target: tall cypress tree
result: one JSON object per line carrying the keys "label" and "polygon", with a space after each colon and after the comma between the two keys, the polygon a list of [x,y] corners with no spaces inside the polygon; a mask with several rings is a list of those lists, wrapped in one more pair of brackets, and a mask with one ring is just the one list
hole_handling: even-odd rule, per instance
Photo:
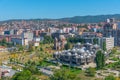
{"label": "tall cypress tree", "polygon": [[105,57],[101,50],[99,50],[96,54],[96,61],[97,69],[102,69],[104,67],[105,63]]}
{"label": "tall cypress tree", "polygon": [[106,51],[106,44],[107,43],[103,42],[103,46],[102,46],[104,51]]}

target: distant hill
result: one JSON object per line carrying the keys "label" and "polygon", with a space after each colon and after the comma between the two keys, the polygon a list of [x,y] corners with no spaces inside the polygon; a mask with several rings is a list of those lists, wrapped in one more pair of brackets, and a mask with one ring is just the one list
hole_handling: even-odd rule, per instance
{"label": "distant hill", "polygon": [[105,19],[111,18],[115,18],[116,20],[120,20],[120,14],[114,14],[112,15],[102,15],[90,16],[92,15],[84,16],[78,16],[65,18],[55,19],[46,19],[48,18],[44,19],[39,19],[41,18],[35,19],[12,19],[14,20],[10,19],[12,20],[0,21],[0,23],[5,22],[18,21],[24,20],[29,21],[59,21],[63,22],[76,23],[95,23],[104,22],[107,20]]}
{"label": "distant hill", "polygon": [[106,21],[106,19],[111,18],[115,18],[116,20],[120,20],[120,14],[116,14],[112,15],[102,15],[90,16],[91,15],[87,16],[77,16],[69,18],[62,18],[58,20],[61,21],[73,23],[97,23]]}

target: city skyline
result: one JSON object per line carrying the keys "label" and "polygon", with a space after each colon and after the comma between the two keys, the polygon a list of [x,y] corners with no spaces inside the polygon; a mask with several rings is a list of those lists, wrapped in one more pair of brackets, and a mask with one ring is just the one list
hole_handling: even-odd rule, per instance
{"label": "city skyline", "polygon": [[76,0],[77,1],[73,0],[35,0],[37,1],[33,0],[9,0],[11,1],[7,0],[0,0],[0,11],[1,9],[0,16],[0,21],[4,20],[15,19],[27,19],[44,18],[52,18],[52,19],[68,17],[79,16],[93,15],[97,15],[114,14],[119,14],[120,12],[119,7],[120,7],[119,3],[120,1],[118,0],[110,0],[112,1],[106,0]]}

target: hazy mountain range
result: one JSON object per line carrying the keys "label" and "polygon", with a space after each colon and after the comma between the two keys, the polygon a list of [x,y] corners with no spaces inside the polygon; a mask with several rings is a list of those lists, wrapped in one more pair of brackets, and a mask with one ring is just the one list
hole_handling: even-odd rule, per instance
{"label": "hazy mountain range", "polygon": [[120,14],[114,14],[112,15],[102,15],[90,16],[92,15],[84,16],[78,16],[65,18],[55,19],[20,19],[6,20],[9,21],[16,21],[25,20],[29,21],[32,20],[32,21],[36,20],[45,21],[49,20],[50,21],[51,20],[52,21],[56,20],[64,22],[75,23],[97,23],[106,21],[106,19],[111,18],[115,18],[116,20],[120,20]]}
{"label": "hazy mountain range", "polygon": [[77,16],[69,18],[64,18],[58,20],[63,21],[73,23],[97,23],[106,21],[106,19],[111,18],[115,18],[116,20],[120,20],[120,14],[116,14],[112,15],[102,15],[90,16],[92,15],[86,16]]}

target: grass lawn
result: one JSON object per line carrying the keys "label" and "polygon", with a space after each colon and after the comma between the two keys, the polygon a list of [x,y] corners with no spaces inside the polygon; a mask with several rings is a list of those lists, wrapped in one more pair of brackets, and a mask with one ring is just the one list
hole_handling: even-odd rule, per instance
{"label": "grass lawn", "polygon": [[50,78],[48,76],[42,75],[34,75],[34,77],[36,77],[40,80],[48,80]]}
{"label": "grass lawn", "polygon": [[83,71],[81,69],[73,67],[71,67],[63,65],[64,66],[61,66],[62,69],[69,70],[70,73],[75,74],[76,74],[76,75],[81,73]]}
{"label": "grass lawn", "polygon": [[51,66],[49,65],[57,66],[57,64],[53,63],[43,60],[40,64],[40,66]]}
{"label": "grass lawn", "polygon": [[76,75],[81,79],[79,80],[104,80],[100,78],[99,78],[86,76],[86,75],[85,71],[81,71],[80,74]]}
{"label": "grass lawn", "polygon": [[68,74],[73,74],[77,75],[78,78],[80,78],[80,80],[103,80],[99,78],[99,79],[95,77],[91,77],[87,76],[86,75],[85,71],[82,70],[78,68],[66,66],[67,65],[63,65],[62,67],[61,65],[61,69],[64,69],[70,73]]}

